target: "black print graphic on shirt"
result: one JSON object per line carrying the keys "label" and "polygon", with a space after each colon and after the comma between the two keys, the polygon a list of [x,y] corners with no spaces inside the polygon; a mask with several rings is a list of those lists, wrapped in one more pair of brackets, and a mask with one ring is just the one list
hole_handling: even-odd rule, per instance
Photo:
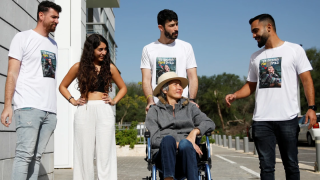
{"label": "black print graphic on shirt", "polygon": [[167,72],[176,72],[176,57],[157,57],[156,60],[156,85],[159,77],[163,74]]}
{"label": "black print graphic on shirt", "polygon": [[43,73],[43,77],[55,78],[56,66],[56,57],[55,53],[49,52],[50,51],[41,50],[41,61]]}
{"label": "black print graphic on shirt", "polygon": [[260,60],[259,69],[259,88],[281,88],[281,63],[282,57],[276,57],[272,58],[269,58]]}

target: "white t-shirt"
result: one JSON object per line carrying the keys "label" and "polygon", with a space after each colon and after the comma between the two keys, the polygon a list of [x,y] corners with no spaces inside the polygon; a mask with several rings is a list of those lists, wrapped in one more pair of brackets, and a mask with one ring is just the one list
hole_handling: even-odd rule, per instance
{"label": "white t-shirt", "polygon": [[278,47],[271,49],[266,49],[264,48],[256,52],[251,56],[247,81],[253,82],[257,82],[257,85],[255,97],[255,108],[253,116],[253,120],[258,121],[281,121],[293,119],[299,111],[298,99],[297,96],[299,85],[299,79],[298,75],[304,72],[313,70],[304,50],[300,45],[288,42],[284,42],[284,44]]}
{"label": "white t-shirt", "polygon": [[57,56],[58,50],[56,42],[51,38],[42,36],[33,30],[27,30],[16,34],[11,43],[8,56],[21,61],[21,65],[19,75],[17,81],[13,99],[14,103],[14,109],[18,109],[26,107],[31,107],[45,111],[56,113],[57,109],[56,84],[56,78]]}
{"label": "white t-shirt", "polygon": [[[163,73],[168,72],[176,72],[177,75],[181,77],[187,77],[186,69],[198,67],[197,66],[192,46],[188,43],[182,40],[176,39],[173,43],[169,44],[163,44],[158,41],[153,42],[145,46],[143,49],[140,69],[144,68],[151,69],[152,77],[152,88],[155,89],[158,79]],[[188,97],[188,85],[184,90],[182,96]],[[156,104],[159,98],[154,98]]]}

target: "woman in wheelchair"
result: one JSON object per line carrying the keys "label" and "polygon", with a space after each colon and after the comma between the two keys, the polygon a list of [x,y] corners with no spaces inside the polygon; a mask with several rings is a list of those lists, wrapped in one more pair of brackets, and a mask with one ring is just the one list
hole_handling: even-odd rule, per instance
{"label": "woman in wheelchair", "polygon": [[150,108],[146,117],[146,126],[150,133],[151,143],[151,152],[152,158],[156,165],[159,171],[160,179],[177,179],[186,177],[189,180],[194,180],[198,179],[197,154],[203,154],[199,147],[195,142],[198,135],[204,136],[205,132],[214,130],[215,126],[214,122],[203,113],[200,110],[194,103],[190,103],[188,99],[183,97],[182,96],[183,89],[188,85],[188,81],[186,78],[178,77],[176,73],[172,72],[167,72],[159,77],[158,84],[154,90],[153,95],[159,98],[159,102]]}

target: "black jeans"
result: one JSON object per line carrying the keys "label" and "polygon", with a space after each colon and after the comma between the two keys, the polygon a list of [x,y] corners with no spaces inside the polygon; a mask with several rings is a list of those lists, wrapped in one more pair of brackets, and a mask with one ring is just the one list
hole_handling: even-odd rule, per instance
{"label": "black jeans", "polygon": [[196,152],[192,144],[189,140],[186,139],[180,140],[178,149],[177,150],[176,140],[172,136],[168,135],[163,138],[161,142],[159,151],[154,155],[153,159],[155,160],[157,169],[159,170],[159,175],[161,179],[168,177],[172,177],[175,179],[180,179],[185,177],[189,180],[197,180],[198,176],[197,157]]}
{"label": "black jeans", "polygon": [[280,152],[286,175],[286,180],[300,180],[300,173],[298,163],[298,150],[297,146],[298,138],[298,134],[300,129],[298,123],[298,118],[293,118],[295,119],[284,121],[254,121],[252,126],[253,136],[254,142],[258,152],[259,156],[261,173],[260,172],[261,180],[274,180],[275,178],[274,174],[275,168],[275,151],[276,143],[278,142]]}

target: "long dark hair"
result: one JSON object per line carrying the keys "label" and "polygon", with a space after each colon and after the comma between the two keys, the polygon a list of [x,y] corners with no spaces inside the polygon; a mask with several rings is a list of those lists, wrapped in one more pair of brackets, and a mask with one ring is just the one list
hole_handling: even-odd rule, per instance
{"label": "long dark hair", "polygon": [[[78,89],[80,92],[82,97],[87,98],[88,98],[88,93],[91,92],[99,86],[98,81],[98,77],[102,78],[104,83],[105,83],[105,87],[104,88],[105,92],[109,92],[112,90],[112,86],[111,81],[112,83],[112,78],[110,68],[111,59],[110,58],[109,48],[107,40],[102,36],[99,34],[93,34],[88,37],[87,38],[84,44],[84,47],[80,62],[80,66],[77,75],[78,85]],[[104,57],[103,61],[99,62],[101,66],[99,74],[97,74],[93,61],[94,61],[94,50],[99,46],[101,42],[106,44],[107,53]]]}

